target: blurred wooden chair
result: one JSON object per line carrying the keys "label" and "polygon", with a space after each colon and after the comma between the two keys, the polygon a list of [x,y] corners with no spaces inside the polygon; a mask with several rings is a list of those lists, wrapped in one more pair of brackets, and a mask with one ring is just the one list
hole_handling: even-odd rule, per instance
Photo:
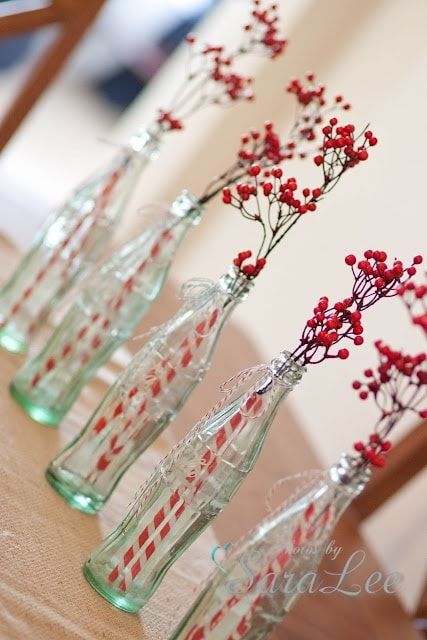
{"label": "blurred wooden chair", "polygon": [[[378,473],[374,473],[371,481],[361,495],[354,501],[353,505],[361,520],[368,517],[406,484],[425,468],[427,464],[427,420],[424,420],[411,430],[408,435],[395,445],[388,456],[388,462],[385,468]],[[414,615],[414,620],[417,628],[427,636],[427,579]]]}
{"label": "blurred wooden chair", "polygon": [[30,71],[27,78],[17,96],[0,122],[0,151],[5,146],[31,109],[61,69],[68,57],[73,51],[103,5],[106,0],[6,0],[0,4],[0,38],[13,36],[51,25],[57,25],[58,32],[55,38]]}

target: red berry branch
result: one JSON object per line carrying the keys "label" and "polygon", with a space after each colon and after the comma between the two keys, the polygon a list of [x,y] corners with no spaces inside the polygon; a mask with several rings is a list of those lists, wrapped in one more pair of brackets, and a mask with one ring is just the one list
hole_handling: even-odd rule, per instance
{"label": "red berry branch", "polygon": [[267,56],[274,59],[284,51],[287,41],[280,35],[278,26],[279,18],[276,4],[269,4],[259,0],[252,0],[252,8],[249,21],[242,28],[243,33],[241,42],[234,51],[226,51],[224,46],[207,44],[199,46],[194,35],[186,36],[190,51],[187,76],[178,91],[167,110],[160,110],[156,123],[159,132],[174,130],[183,128],[185,119],[198,110],[208,105],[215,104],[225,105],[240,100],[252,100],[254,96],[251,86],[252,78],[240,74],[235,67],[236,60],[245,55],[251,54]]}
{"label": "red berry branch", "polygon": [[[207,186],[200,200],[204,204],[223,190],[224,203],[231,204],[231,192],[229,187],[248,176],[252,179],[249,168],[254,164],[263,169],[281,164],[284,160],[289,160],[297,155],[301,158],[305,158],[310,150],[310,145],[319,135],[325,115],[338,108],[350,108],[349,103],[341,104],[340,95],[330,105],[325,96],[325,87],[316,86],[311,84],[314,77],[310,72],[307,76],[310,83],[305,86],[299,81],[295,80],[290,84],[297,83],[301,89],[300,93],[288,90],[292,93],[296,93],[298,106],[295,119],[286,140],[282,140],[275,128],[273,123],[269,121],[265,122],[263,130],[253,129],[242,136],[236,159],[223,173],[213,179]],[[311,95],[310,99],[303,97],[301,92]]]}
{"label": "red berry branch", "polygon": [[390,450],[391,444],[386,438],[405,413],[411,413],[423,418],[427,418],[427,353],[423,352],[413,355],[408,354],[401,350],[395,350],[378,339],[375,343],[379,362],[376,368],[369,368],[364,371],[364,379],[353,381],[353,387],[358,393],[361,400],[373,399],[379,411],[379,416],[376,426],[367,443],[359,442],[354,443],[354,448],[359,455],[361,464],[370,464],[374,466],[383,467],[386,462],[385,453]]}
{"label": "red berry branch", "polygon": [[[403,285],[399,291],[399,293],[409,313],[414,325],[421,327],[422,331],[427,335],[427,284],[417,284],[409,281],[407,284]],[[425,275],[426,278],[427,273]]]}
{"label": "red berry branch", "polygon": [[[312,189],[306,187],[299,191],[296,178],[284,176],[283,170],[279,167],[263,169],[261,163],[251,164],[246,171],[246,181],[238,183],[234,190],[227,188],[223,189],[223,202],[237,209],[243,217],[260,225],[262,232],[262,238],[257,252],[255,265],[249,265],[255,276],[260,272],[256,267],[259,260],[264,261],[302,216],[316,211],[318,202],[335,187],[342,176],[348,169],[353,168],[368,158],[367,147],[375,145],[377,141],[370,130],[356,136],[354,125],[337,126],[337,118],[332,118],[329,124],[323,128],[324,136],[322,147],[322,153],[314,158],[315,165],[322,167],[322,180],[319,186]],[[244,274],[246,270],[240,253],[235,263]]]}
{"label": "red berry branch", "polygon": [[312,142],[317,139],[320,126],[332,113],[338,109],[349,110],[352,106],[345,101],[342,95],[336,95],[331,101],[327,96],[325,85],[316,84],[313,72],[307,72],[305,78],[305,83],[297,78],[291,80],[286,88],[287,92],[295,95],[297,102],[297,110],[294,125],[291,132],[289,141],[286,146],[287,157],[292,157],[297,151],[300,158],[304,158],[307,154],[307,150],[301,145],[302,141]]}
{"label": "red berry branch", "polygon": [[[402,286],[417,272],[413,264],[419,264],[423,259],[419,256],[415,257],[411,266],[403,267],[402,262],[398,260],[394,261],[391,267],[386,265],[387,254],[382,251],[366,251],[364,260],[360,261],[356,267],[357,260],[354,255],[346,256],[345,263],[351,266],[354,280],[350,296],[331,305],[327,296],[321,297],[317,305],[313,310],[313,315],[307,322],[298,345],[291,354],[293,358],[303,365],[320,363],[327,359],[334,358],[347,359],[350,351],[346,348],[336,348],[339,344],[351,342],[358,347],[364,342],[362,335],[364,331],[362,322],[363,312],[383,298],[396,296]],[[392,272],[386,286],[379,286],[378,279],[375,274],[378,270],[378,265],[385,265],[385,270]]]}

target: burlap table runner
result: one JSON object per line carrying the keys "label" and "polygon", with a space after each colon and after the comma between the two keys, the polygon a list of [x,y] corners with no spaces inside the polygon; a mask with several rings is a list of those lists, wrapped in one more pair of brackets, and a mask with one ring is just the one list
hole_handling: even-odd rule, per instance
{"label": "burlap table runner", "polygon": [[[58,430],[35,423],[17,406],[7,392],[7,385],[17,367],[18,359],[1,352],[0,357],[0,419],[1,423],[0,476],[0,638],[4,640],[43,639],[127,640],[165,638],[195,595],[194,587],[210,570],[210,549],[215,542],[212,531],[207,531],[177,563],[156,595],[138,616],[120,612],[107,603],[88,586],[81,572],[81,565],[93,548],[122,518],[138,482],[145,478],[170,445],[165,439],[157,442],[128,475],[108,505],[98,517],[83,514],[69,507],[50,487],[45,480],[43,473],[49,461],[77,429],[85,412],[83,401]],[[88,389],[83,400],[91,405],[95,392]]]}

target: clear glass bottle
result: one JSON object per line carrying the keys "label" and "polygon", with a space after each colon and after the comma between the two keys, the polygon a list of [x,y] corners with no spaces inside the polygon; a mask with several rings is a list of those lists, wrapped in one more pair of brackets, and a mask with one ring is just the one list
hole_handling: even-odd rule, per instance
{"label": "clear glass bottle", "polygon": [[176,315],[158,329],[144,347],[136,355],[103,400],[80,434],[49,465],[46,476],[51,485],[73,506],[85,512],[94,513],[100,510],[127,469],[149,446],[174,418],[209,368],[214,349],[223,326],[238,303],[246,297],[253,282],[234,267],[217,282],[206,280],[189,281],[183,288],[184,305]]}
{"label": "clear glass bottle", "polygon": [[267,366],[256,369],[256,381],[246,371],[234,391],[237,396],[193,428],[187,437],[162,461],[142,488],[128,514],[123,521],[92,554],[84,566],[84,573],[88,581],[101,595],[118,608],[131,612],[139,610],[155,592],[167,570],[182,553],[203,531],[232,497],[255,464],[273,419],[281,402],[301,379],[304,369],[290,358],[289,354],[285,352]]}
{"label": "clear glass bottle", "polygon": [[26,353],[32,337],[46,320],[53,309],[62,299],[76,281],[89,272],[93,265],[102,255],[120,218],[130,196],[143,170],[157,150],[159,140],[156,135],[144,131],[133,137],[128,147],[120,151],[108,166],[79,186],[57,212],[48,218],[29,251],[0,291],[0,346],[12,352]]}
{"label": "clear glass bottle", "polygon": [[35,357],[24,364],[11,383],[11,394],[33,419],[45,424],[56,425],[68,411],[83,387],[121,344],[132,335],[134,330],[159,294],[165,281],[173,256],[189,228],[200,221],[202,208],[194,196],[185,191],[174,202],[165,220],[150,227],[134,240],[126,244],[109,259],[83,290],[78,299],[60,324],[43,350]]}
{"label": "clear glass bottle", "polygon": [[310,480],[240,541],[232,547],[218,569],[207,582],[195,602],[171,636],[170,640],[222,640],[229,638],[244,640],[263,640],[268,638],[276,625],[282,622],[300,594],[309,590],[323,556],[329,537],[342,513],[346,510],[352,501],[364,488],[370,477],[370,470],[356,462],[350,456],[343,456],[340,461],[327,472],[313,474]]}

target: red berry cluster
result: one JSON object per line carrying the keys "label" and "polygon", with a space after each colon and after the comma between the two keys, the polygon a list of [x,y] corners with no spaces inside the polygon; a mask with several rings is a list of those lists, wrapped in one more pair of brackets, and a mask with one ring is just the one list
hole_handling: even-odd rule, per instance
{"label": "red berry cluster", "polygon": [[370,276],[366,276],[361,270],[357,271],[354,267],[357,261],[354,256],[347,256],[345,263],[351,264],[354,280],[351,296],[343,299],[331,305],[327,296],[322,296],[313,311],[313,316],[307,321],[298,345],[292,355],[299,362],[303,364],[316,364],[330,358],[346,359],[350,355],[347,348],[336,349],[337,344],[344,340],[350,341],[356,346],[362,345],[364,341],[363,337],[362,312],[377,302],[382,298],[396,295],[403,279],[411,277],[408,272],[410,268],[402,269],[401,277],[394,277],[392,286],[391,282],[386,293],[376,287]]}
{"label": "red berry cluster", "polygon": [[[223,190],[223,203],[232,206],[238,210],[244,218],[258,223],[262,231],[262,239],[256,256],[266,258],[280,242],[286,234],[297,222],[302,215],[316,211],[318,201],[335,186],[349,165],[342,162],[339,152],[332,161],[324,158],[325,165],[322,166],[322,184],[312,189],[305,187],[299,192],[296,177],[284,177],[283,170],[279,167],[265,168],[270,160],[270,156],[275,154],[278,147],[276,140],[273,144],[273,150],[270,155],[268,151],[272,146],[264,145],[268,149],[261,162],[245,165],[245,181],[236,184],[235,190],[231,189],[228,184],[233,184],[229,174],[225,174],[228,181],[227,185]],[[241,160],[247,164],[255,156],[255,152],[249,151],[244,147],[249,144],[249,138],[245,137],[242,142],[244,146],[240,153]],[[266,123],[266,136],[274,131],[271,123]],[[255,141],[258,139],[255,132]]]}
{"label": "red berry cluster", "polygon": [[319,154],[314,157],[314,163],[318,166],[323,166],[325,174],[325,178],[329,181],[335,180],[337,168],[340,174],[347,169],[355,166],[361,162],[366,161],[369,156],[367,148],[376,145],[378,141],[371,131],[365,131],[361,142],[361,134],[355,136],[355,126],[351,124],[340,126],[336,117],[330,118],[329,125],[324,126],[322,130],[324,135],[323,143]]}
{"label": "red berry cluster", "polygon": [[364,371],[365,381],[355,380],[352,387],[358,392],[360,399],[365,400],[372,397],[381,411],[381,419],[394,417],[404,411],[410,410],[416,412],[422,418],[427,418],[427,409],[419,408],[420,395],[427,393],[427,354],[423,352],[415,355],[409,355],[400,350],[396,350],[378,340],[375,345],[379,358],[379,364],[375,369],[369,368]]}
{"label": "red berry cluster", "polygon": [[253,8],[250,21],[244,26],[244,30],[248,35],[248,40],[247,44],[243,46],[245,50],[254,50],[257,45],[271,58],[275,58],[283,52],[287,44],[287,40],[280,35],[277,24],[279,20],[278,9],[278,4],[264,5],[261,0],[253,0]]}
{"label": "red berry cluster", "polygon": [[214,94],[212,101],[216,103],[225,102],[229,100],[234,101],[241,99],[248,100],[252,100],[254,96],[250,86],[253,82],[253,78],[240,75],[230,70],[233,60],[231,56],[222,55],[223,47],[205,46],[201,53],[207,58],[211,58],[207,64],[211,67],[210,78],[216,84],[218,89]]}
{"label": "red berry cluster", "polygon": [[307,150],[301,148],[302,142],[306,141],[311,142],[318,137],[318,131],[321,125],[332,112],[338,109],[348,110],[352,107],[347,101],[346,103],[341,95],[337,95],[334,99],[330,100],[326,95],[326,87],[316,83],[314,73],[308,72],[305,77],[304,81],[297,78],[291,80],[286,87],[288,93],[295,95],[299,107],[291,138],[286,147],[287,157],[293,157],[297,149],[300,157],[306,157]]}
{"label": "red berry cluster", "polygon": [[[302,158],[306,157],[308,149],[306,143],[314,140],[317,136],[317,129],[322,121],[324,113],[332,108],[327,107],[322,111],[319,105],[324,101],[323,97],[319,103],[312,101],[303,107],[302,113],[298,114],[289,134],[287,142],[282,141],[272,122],[265,122],[263,132],[253,128],[249,133],[242,135],[236,162],[208,184],[201,198],[201,202],[205,203],[217,194],[221,189],[225,189],[224,200],[227,204],[231,204],[231,195],[230,186],[245,177],[254,177],[247,170],[252,165],[259,165],[260,169],[280,164],[285,160],[291,159],[296,155]],[[323,168],[325,185],[329,191],[349,166],[344,166],[338,154],[332,167],[326,164]],[[334,108],[340,99],[339,95],[335,100]],[[308,78],[313,78],[313,74],[308,74]],[[320,196],[320,188],[316,190]],[[266,190],[272,187],[266,186]]]}
{"label": "red berry cluster", "polygon": [[352,108],[349,102],[345,102],[342,95],[335,96],[334,101],[334,105],[328,104],[326,96],[326,87],[323,85],[315,84],[315,75],[311,72],[307,72],[305,78],[306,85],[298,78],[291,79],[286,88],[287,92],[295,95],[299,104],[304,107],[314,103],[318,108],[328,106],[329,108],[338,107],[346,111]]}
{"label": "red berry cluster", "polygon": [[[238,183],[235,188],[235,196],[229,188],[223,189],[223,202],[242,210],[244,207],[243,203],[248,201],[251,197],[258,198],[259,193],[268,198],[269,206],[278,205],[277,220],[274,230],[278,227],[285,214],[284,209],[288,208],[288,215],[303,214],[316,211],[316,201],[322,196],[322,188],[312,189],[306,188],[302,189],[301,194],[297,197],[298,184],[295,177],[283,178],[283,171],[280,167],[276,167],[262,171],[259,164],[252,164],[247,171],[248,177],[253,178],[252,182]],[[257,213],[253,214],[245,210],[246,217],[251,215],[255,220],[259,215],[257,206]],[[261,180],[257,177],[261,175]]]}
{"label": "red berry cluster", "polygon": [[390,450],[392,446],[391,442],[386,440],[382,439],[380,435],[376,433],[372,433],[369,437],[368,443],[364,443],[360,441],[355,443],[354,446],[355,451],[359,453],[363,461],[370,465],[382,468],[386,463],[386,458],[384,454]]}
{"label": "red berry cluster", "polygon": [[[352,386],[357,392],[361,400],[373,399],[380,413],[374,432],[370,437],[367,446],[361,442],[355,443],[354,448],[361,456],[361,462],[383,467],[386,461],[384,454],[392,447],[385,439],[405,413],[412,413],[424,419],[427,419],[427,353],[423,352],[413,355],[392,348],[380,340],[376,340],[375,345],[378,356],[378,365],[374,368],[369,368],[364,371],[364,380],[354,380]],[[402,287],[407,288],[408,283]],[[409,291],[414,290],[410,286]],[[398,289],[399,294],[402,288]]]}
{"label": "red berry cluster", "polygon": [[266,264],[266,260],[263,258],[258,258],[254,264],[248,264],[244,265],[243,263],[247,260],[252,257],[252,252],[248,250],[239,253],[233,261],[233,263],[240,273],[244,274],[248,279],[253,279],[257,277]]}
{"label": "red berry cluster", "polygon": [[294,352],[296,357],[305,364],[314,364],[329,358],[347,359],[350,351],[346,348],[330,350],[343,339],[352,340],[356,346],[363,344],[364,340],[362,336],[363,330],[361,312],[355,307],[352,298],[345,298],[330,306],[328,297],[322,296],[313,311],[313,316],[307,320],[298,348]]}
{"label": "red berry cluster", "polygon": [[346,264],[351,266],[355,280],[353,291],[353,298],[362,310],[376,302],[378,298],[390,296],[394,296],[401,291],[401,286],[405,284],[408,279],[415,275],[416,271],[416,266],[423,262],[422,256],[415,256],[411,265],[405,268],[401,261],[395,259],[390,265],[386,262],[388,257],[386,252],[379,250],[369,250],[364,251],[364,258],[358,261],[356,257],[352,254],[348,255],[345,259]]}
{"label": "red berry cluster", "polygon": [[398,293],[402,298],[414,325],[418,326],[427,335],[427,284],[417,284],[412,282],[408,282],[401,287]]}
{"label": "red berry cluster", "polygon": [[160,130],[164,131],[175,130],[179,130],[183,128],[182,121],[174,117],[170,111],[159,110],[159,113],[157,121],[160,127]]}
{"label": "red berry cluster", "polygon": [[307,72],[306,77],[310,84],[304,85],[300,79],[296,78],[290,80],[286,88],[287,92],[291,93],[295,95],[299,104],[303,106],[306,106],[314,102],[318,103],[320,107],[325,105],[325,100],[324,95],[325,89],[325,85],[314,85],[314,74]]}
{"label": "red berry cluster", "polygon": [[316,211],[317,203],[323,192],[322,188],[309,189],[307,187],[298,192],[298,184],[295,177],[284,178],[281,167],[262,170],[260,164],[251,164],[247,170],[248,180],[237,184],[234,191],[227,187],[223,191],[223,202],[239,210],[243,217],[259,223],[263,233],[262,240],[257,255],[266,258],[282,239],[289,229],[301,215]]}
{"label": "red berry cluster", "polygon": [[195,35],[188,35],[186,39],[190,47],[190,58],[187,77],[172,101],[169,109],[160,111],[156,121],[157,127],[160,132],[182,129],[183,124],[188,117],[208,104],[226,104],[240,100],[253,100],[254,96],[251,86],[253,79],[241,74],[234,68],[237,58],[253,53],[261,55],[266,53],[271,58],[275,58],[284,51],[286,40],[279,36],[278,22],[279,18],[276,5],[267,5],[263,7],[261,0],[254,0],[249,22],[243,26],[244,37],[235,50],[226,52],[224,46],[205,44],[199,47]]}
{"label": "red berry cluster", "polygon": [[282,142],[279,135],[275,130],[272,122],[268,121],[264,123],[264,131],[261,133],[258,129],[253,129],[247,134],[241,136],[241,146],[238,152],[238,159],[245,165],[255,163],[259,163],[263,165],[278,164],[285,158],[282,148]]}

